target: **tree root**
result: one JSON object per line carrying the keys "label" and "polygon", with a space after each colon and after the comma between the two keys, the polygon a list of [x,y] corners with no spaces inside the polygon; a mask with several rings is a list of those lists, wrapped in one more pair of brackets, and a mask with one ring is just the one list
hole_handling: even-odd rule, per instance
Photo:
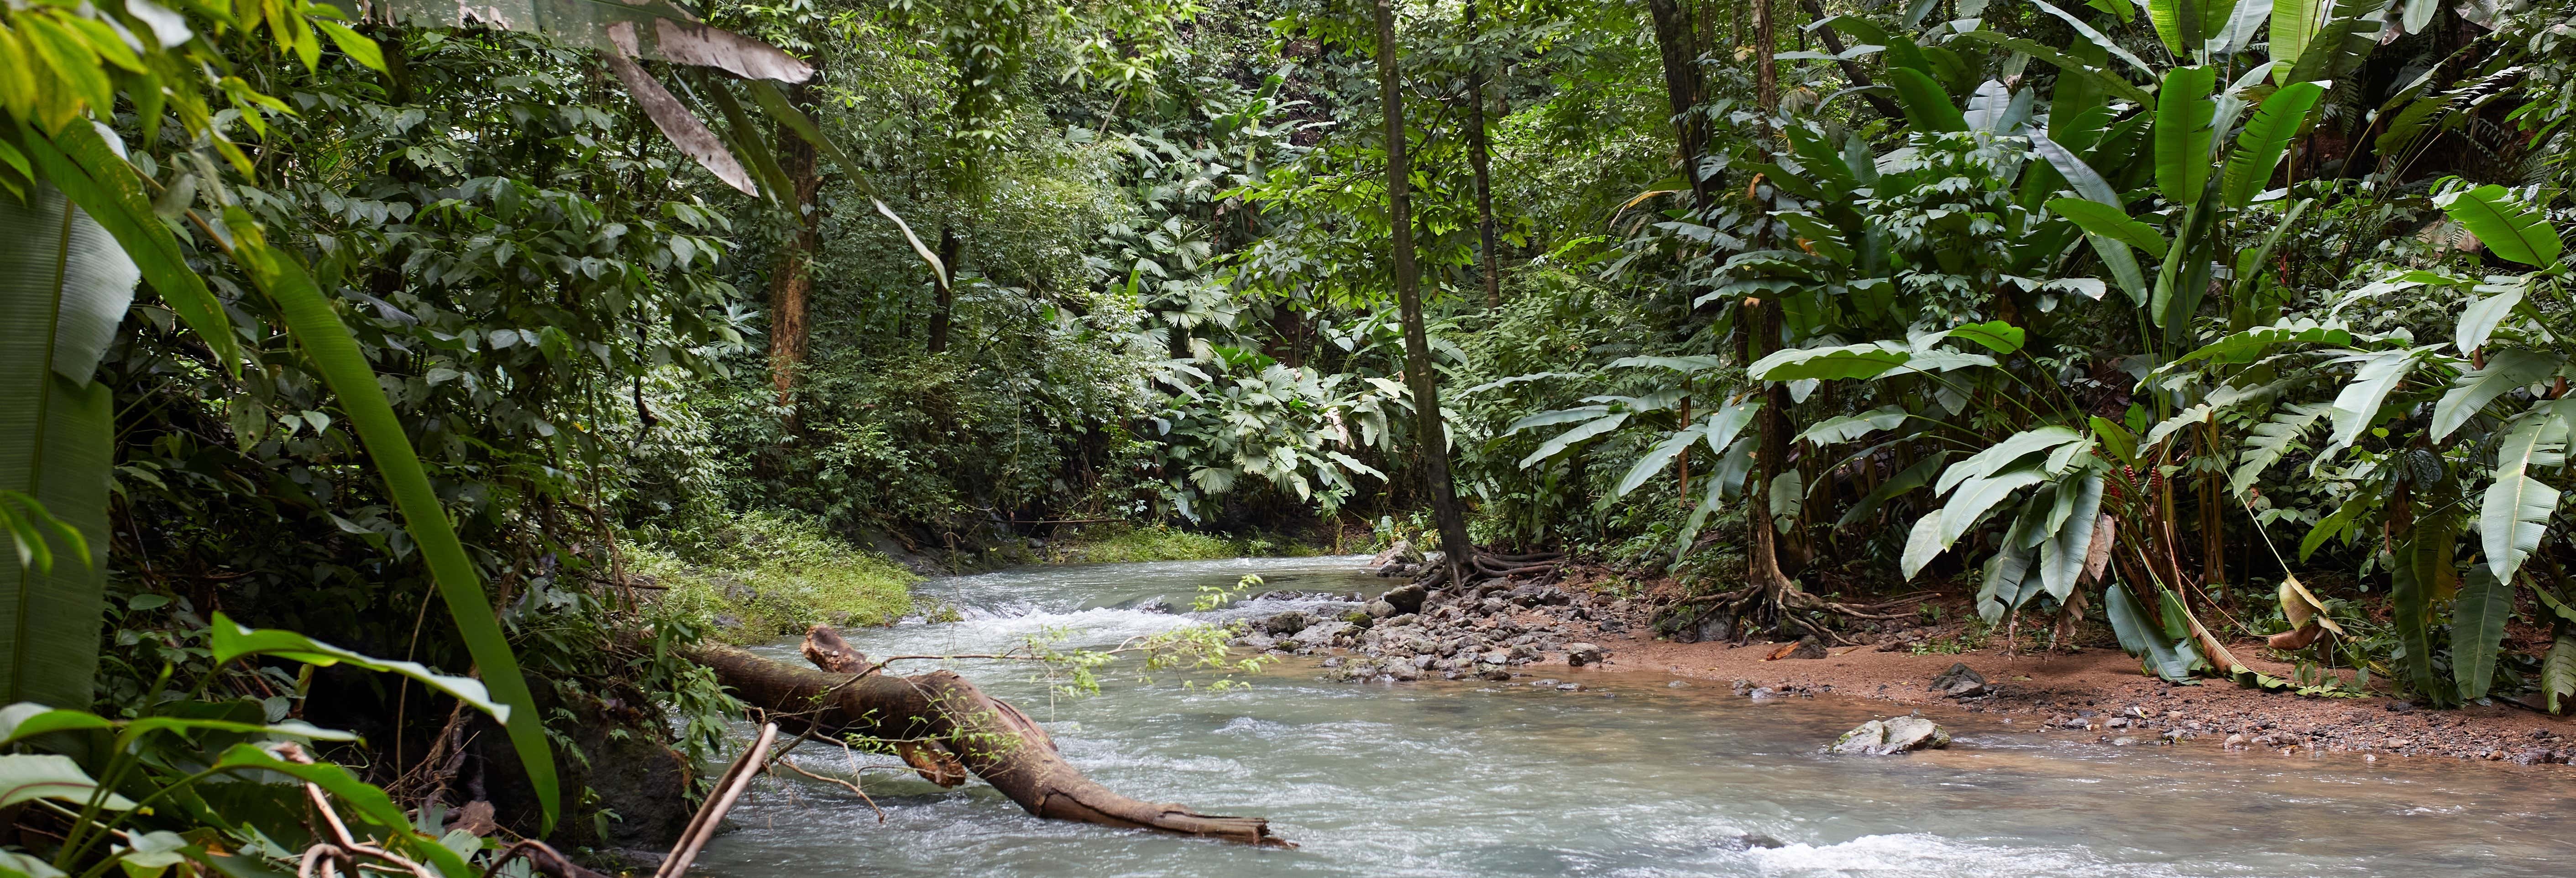
{"label": "tree root", "polygon": [[[980,777],[1035,816],[1216,838],[1263,846],[1294,847],[1270,833],[1265,818],[1202,815],[1179,805],[1140,801],[1106,789],[1063,760],[1046,732],[1011,705],[985,694],[958,674],[943,670],[903,678],[881,673],[834,673],[790,666],[730,647],[703,644],[688,648],[684,656],[709,668],[744,701],[773,713],[773,720],[793,730],[832,737],[853,734],[890,742],[914,742],[929,766],[905,757],[923,776],[945,775],[951,765]],[[818,628],[806,644],[807,655],[824,667],[873,667],[826,628]]]}

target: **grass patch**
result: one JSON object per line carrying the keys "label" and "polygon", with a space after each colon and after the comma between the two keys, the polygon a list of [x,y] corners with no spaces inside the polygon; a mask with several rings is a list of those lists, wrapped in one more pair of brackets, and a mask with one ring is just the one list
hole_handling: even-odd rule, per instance
{"label": "grass patch", "polygon": [[1098,563],[1224,559],[1244,557],[1306,557],[1324,553],[1324,548],[1276,535],[1231,536],[1187,531],[1158,524],[1140,526],[1114,523],[1061,533],[1048,557],[1050,563]]}
{"label": "grass patch", "polygon": [[840,539],[809,520],[764,512],[740,515],[711,530],[656,534],[628,545],[629,568],[665,589],[659,592],[662,612],[703,626],[719,639],[740,643],[800,634],[817,623],[845,627],[889,624],[914,610],[910,587],[921,578],[888,558]]}

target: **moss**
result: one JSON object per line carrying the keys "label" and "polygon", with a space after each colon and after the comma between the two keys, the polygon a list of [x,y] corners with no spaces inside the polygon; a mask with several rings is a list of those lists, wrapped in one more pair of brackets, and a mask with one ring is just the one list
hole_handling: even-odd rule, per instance
{"label": "moss", "polygon": [[1244,557],[1305,557],[1324,553],[1327,549],[1290,538],[1274,535],[1231,536],[1181,530],[1158,524],[1141,526],[1116,524],[1090,527],[1061,535],[1048,557],[1050,563],[1096,563],[1222,559]]}
{"label": "moss", "polygon": [[753,513],[732,518],[717,532],[671,535],[667,540],[630,544],[627,559],[630,569],[662,587],[659,608],[671,617],[705,626],[712,635],[731,642],[752,642],[801,633],[816,623],[847,627],[889,624],[914,610],[910,587],[921,578],[888,558],[840,539],[809,520],[772,513]]}

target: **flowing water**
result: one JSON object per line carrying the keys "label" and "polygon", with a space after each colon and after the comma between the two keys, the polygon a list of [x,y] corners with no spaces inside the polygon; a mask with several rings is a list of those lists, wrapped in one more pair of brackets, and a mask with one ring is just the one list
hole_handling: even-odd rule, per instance
{"label": "flowing water", "polygon": [[[1885,876],[2564,876],[2576,870],[2576,838],[2565,829],[2576,802],[2565,768],[2468,766],[2446,761],[2228,753],[2205,741],[2174,748],[2112,748],[2042,732],[2019,732],[1975,714],[1937,717],[1961,734],[1953,749],[1885,759],[1818,756],[1817,746],[1887,705],[1827,698],[1753,702],[1717,686],[1654,674],[1568,674],[1595,689],[1576,693],[1478,681],[1358,685],[1321,682],[1312,659],[1294,659],[1257,675],[1251,688],[1216,692],[1186,686],[1209,677],[1106,678],[1099,697],[1056,699],[1028,667],[961,659],[955,666],[1046,724],[1069,760],[1115,790],[1213,813],[1262,815],[1299,850],[1270,850],[1032,818],[980,781],[948,791],[889,771],[864,775],[883,818],[841,788],[809,781],[765,782],[733,815],[743,828],[719,838],[700,859],[700,873],[725,878],[928,876],[1606,875]],[[1102,646],[1206,618],[1152,611],[1153,600],[1186,609],[1197,589],[1257,572],[1272,590],[1375,591],[1388,582],[1358,573],[1352,558],[1130,564],[1031,569],[930,581],[920,594],[956,606],[964,620],[846,632],[869,655],[993,652],[1047,631],[1071,645]],[[1214,616],[1267,614],[1290,604],[1258,600]],[[800,758],[818,772],[846,763],[830,751]],[[1747,846],[1746,836],[1768,837],[1780,847]],[[793,643],[765,648],[792,662]]]}

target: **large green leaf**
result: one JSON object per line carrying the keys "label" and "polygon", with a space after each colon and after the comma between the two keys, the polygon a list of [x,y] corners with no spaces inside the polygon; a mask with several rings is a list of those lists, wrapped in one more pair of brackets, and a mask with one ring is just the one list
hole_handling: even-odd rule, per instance
{"label": "large green leaf", "polygon": [[1835,416],[1816,423],[1798,435],[1796,440],[1822,447],[1854,441],[1880,430],[1890,430],[1902,424],[1910,416],[1904,408],[1890,404],[1866,412]]}
{"label": "large green leaf", "polygon": [[2163,679],[2178,683],[2190,681],[2192,654],[2161,632],[2124,585],[2113,583],[2105,587],[2105,612],[2124,651],[2141,658],[2145,669]]}
{"label": "large green leaf", "polygon": [[96,673],[105,573],[112,437],[110,389],[92,379],[131,300],[140,272],[119,243],[60,192],[40,182],[24,204],[0,196],[0,232],[15,244],[0,245],[0,489],[30,498],[82,536],[86,551],[63,544],[49,566],[11,565],[0,571],[0,699],[86,708]]}
{"label": "large green leaf", "polygon": [[2366,355],[2359,358],[2360,363],[2351,382],[2342,389],[2333,403],[2333,441],[2336,445],[2349,447],[2369,425],[2375,421],[2387,396],[2415,365],[2419,351],[2401,350]]}
{"label": "large green leaf", "polygon": [[2056,198],[2046,203],[2050,211],[2066,218],[2091,234],[2100,235],[2148,252],[2153,257],[2162,258],[2167,254],[2168,242],[2155,228],[2132,218],[2121,208],[2088,199],[2072,198]]}
{"label": "large green leaf", "polygon": [[2441,579],[2454,571],[2444,570],[2443,559],[2449,555],[2440,544],[2453,540],[2452,534],[2436,525],[2420,525],[2409,538],[2397,544],[2391,571],[2392,625],[2405,653],[2400,663],[2407,680],[2415,690],[2438,704],[2452,704],[2456,694],[2448,682],[2437,676],[2432,663],[2431,606]]}
{"label": "large green leaf", "polygon": [[339,400],[343,413],[362,441],[432,575],[441,597],[494,700],[511,708],[505,727],[544,812],[543,824],[550,829],[559,811],[559,787],[553,758],[533,699],[482,585],[376,375],[346,325],[303,266],[290,254],[267,245],[257,224],[241,208],[228,208],[223,219],[233,239],[233,254],[257,287],[277,305],[290,332]]}
{"label": "large green leaf", "polygon": [[2241,493],[2251,486],[2264,470],[2287,455],[2289,446],[2332,410],[2332,405],[2321,402],[2290,404],[2251,430],[2237,468],[2230,476],[2230,490]]}
{"label": "large green leaf", "polygon": [[1936,493],[1947,494],[1955,487],[1972,479],[1987,477],[2028,456],[2084,441],[2084,436],[2069,428],[2051,425],[2017,433],[1975,454],[1944,471],[1936,485]]}
{"label": "large green leaf", "polygon": [[[2034,0],[2034,5],[2043,11],[2056,17],[2071,27],[2078,36],[2112,56],[2120,58],[2146,77],[2157,77],[2157,69],[2140,57],[2124,48],[2114,39],[2077,17],[2060,8],[2042,0]],[[2121,15],[2121,21],[2127,21],[2126,15]]]}
{"label": "large green leaf", "polygon": [[2559,233],[2542,214],[2498,185],[2489,184],[2434,197],[2434,203],[2473,234],[2496,256],[2528,265],[2546,267],[2556,262],[2564,249]]}
{"label": "large green leaf", "polygon": [[[2271,56],[2275,59],[2287,60],[2299,58],[2318,28],[2318,18],[2322,0],[2272,0],[2272,10],[2269,23]],[[2275,66],[2274,75],[2284,81],[2289,72],[2287,64]]]}
{"label": "large green leaf", "polygon": [[1653,477],[1692,444],[1702,438],[1706,428],[1699,426],[1691,426],[1674,432],[1660,441],[1637,460],[1611,492],[1613,497],[1624,497]]}
{"label": "large green leaf", "polygon": [[2291,139],[2298,133],[2323,93],[2323,87],[2314,82],[2300,82],[2283,87],[2265,99],[2239,135],[2236,149],[2228,160],[2221,190],[2224,202],[2228,207],[2243,208],[2268,185]]}
{"label": "large green leaf", "polygon": [[2514,590],[2510,579],[2499,579],[2483,567],[2470,569],[2455,602],[2451,627],[2452,668],[2460,699],[2475,700],[2487,696],[2495,672],[2498,649],[2505,632],[2505,625],[2512,613]]}
{"label": "large green leaf", "polygon": [[213,767],[228,769],[252,769],[276,773],[318,786],[359,817],[381,828],[382,833],[398,840],[398,849],[409,852],[413,857],[427,860],[438,874],[446,876],[477,875],[455,851],[440,844],[439,839],[418,831],[412,822],[381,788],[365,783],[342,766],[326,763],[288,761],[254,744],[237,744],[219,755]]}
{"label": "large green leaf", "polygon": [[2569,424],[2556,405],[2539,408],[2518,421],[2497,447],[2497,465],[2482,502],[2478,528],[2488,563],[2486,568],[2494,579],[2509,583],[2521,564],[2539,547],[2558,503],[2561,492],[2540,480],[2533,469],[2563,465]]}
{"label": "large green leaf", "polygon": [[2336,0],[2330,13],[2294,56],[2277,46],[2272,50],[2275,61],[2294,59],[2286,75],[2275,72],[2277,82],[2322,82],[2341,81],[2361,63],[2377,45],[2384,26],[2379,14],[2389,6],[2389,0]]}
{"label": "large green leaf", "polygon": [[2576,694],[2576,634],[2561,633],[2555,640],[2544,661],[2541,680],[2549,712],[2561,713],[2562,698]]}
{"label": "large green leaf", "polygon": [[2502,322],[2523,300],[2528,287],[2522,284],[2512,284],[2500,293],[2479,299],[2463,309],[2456,328],[2455,345],[2457,350],[2466,353],[2480,350]]}
{"label": "large green leaf", "polygon": [[1924,132],[1958,132],[1968,130],[1964,113],[1954,104],[1950,95],[1924,71],[1909,67],[1891,67],[1888,72],[1889,81],[1897,92],[1901,107],[1912,127]]}
{"label": "large green leaf", "polygon": [[121,244],[127,255],[176,316],[199,336],[223,367],[237,374],[241,359],[233,328],[220,302],[197,273],[187,265],[183,251],[172,231],[156,217],[137,171],[108,144],[92,125],[70,125],[50,139],[22,127],[20,140],[40,175],[55,185]]}
{"label": "large green leaf", "polygon": [[1890,341],[1833,347],[1778,350],[1756,361],[1748,370],[1748,374],[1759,380],[1776,381],[1871,378],[1903,365],[1912,359],[1914,351]]}
{"label": "large green leaf", "polygon": [[374,671],[401,674],[456,697],[506,723],[509,718],[509,706],[491,701],[485,684],[471,678],[438,674],[414,662],[379,659],[324,643],[292,631],[247,628],[216,611],[211,620],[209,646],[212,660],[219,665],[247,656],[266,655],[318,666],[348,665]]}
{"label": "large green leaf", "polygon": [[2436,441],[2442,440],[2495,399],[2510,390],[2538,382],[2558,370],[2565,362],[2561,355],[2508,347],[2490,354],[2485,367],[2462,374],[2453,388],[2437,402],[2432,415],[2431,436]]}
{"label": "large green leaf", "polygon": [[2097,519],[2105,481],[2099,472],[2090,472],[2070,484],[2061,484],[2059,494],[2070,502],[2060,503],[2066,514],[2055,521],[2040,548],[2039,569],[2045,590],[2062,603],[2069,598],[2082,575],[2098,528]]}
{"label": "large green leaf", "polygon": [[2159,90],[2153,132],[2155,178],[2158,190],[2168,201],[2188,206],[2199,202],[2212,171],[2210,148],[2217,105],[2211,96],[2217,82],[2217,70],[2209,67],[2183,67],[2168,71]]}
{"label": "large green leaf", "polygon": [[[97,791],[97,782],[69,757],[52,754],[0,754],[0,808],[39,799],[54,799],[78,804],[90,801]],[[112,793],[106,801],[107,808],[126,811],[134,806],[133,802]]]}
{"label": "large green leaf", "polygon": [[1625,423],[1629,416],[1627,412],[1618,412],[1577,426],[1562,432],[1543,443],[1534,451],[1519,462],[1518,467],[1525,469],[1556,456],[1577,444],[1610,432]]}
{"label": "large green leaf", "polygon": [[812,66],[768,44],[704,24],[685,9],[667,0],[479,0],[470,4],[451,0],[378,0],[367,7],[370,18],[388,23],[433,27],[481,26],[545,35],[555,42],[615,55],[721,68],[743,78],[798,83],[813,76]]}
{"label": "large green leaf", "polygon": [[2276,345],[2296,343],[2322,344],[2340,347],[2354,344],[2356,340],[2372,337],[2354,333],[2349,327],[2333,322],[2321,323],[2310,318],[2248,329],[2225,336],[2178,358],[2179,364],[2208,358],[2231,363],[2246,363],[2254,361],[2266,350]]}
{"label": "large green leaf", "polygon": [[1940,450],[1891,477],[1858,501],[1836,521],[1836,528],[1847,527],[1871,515],[1893,497],[1921,488],[1930,483],[1946,461],[1950,452]]}

